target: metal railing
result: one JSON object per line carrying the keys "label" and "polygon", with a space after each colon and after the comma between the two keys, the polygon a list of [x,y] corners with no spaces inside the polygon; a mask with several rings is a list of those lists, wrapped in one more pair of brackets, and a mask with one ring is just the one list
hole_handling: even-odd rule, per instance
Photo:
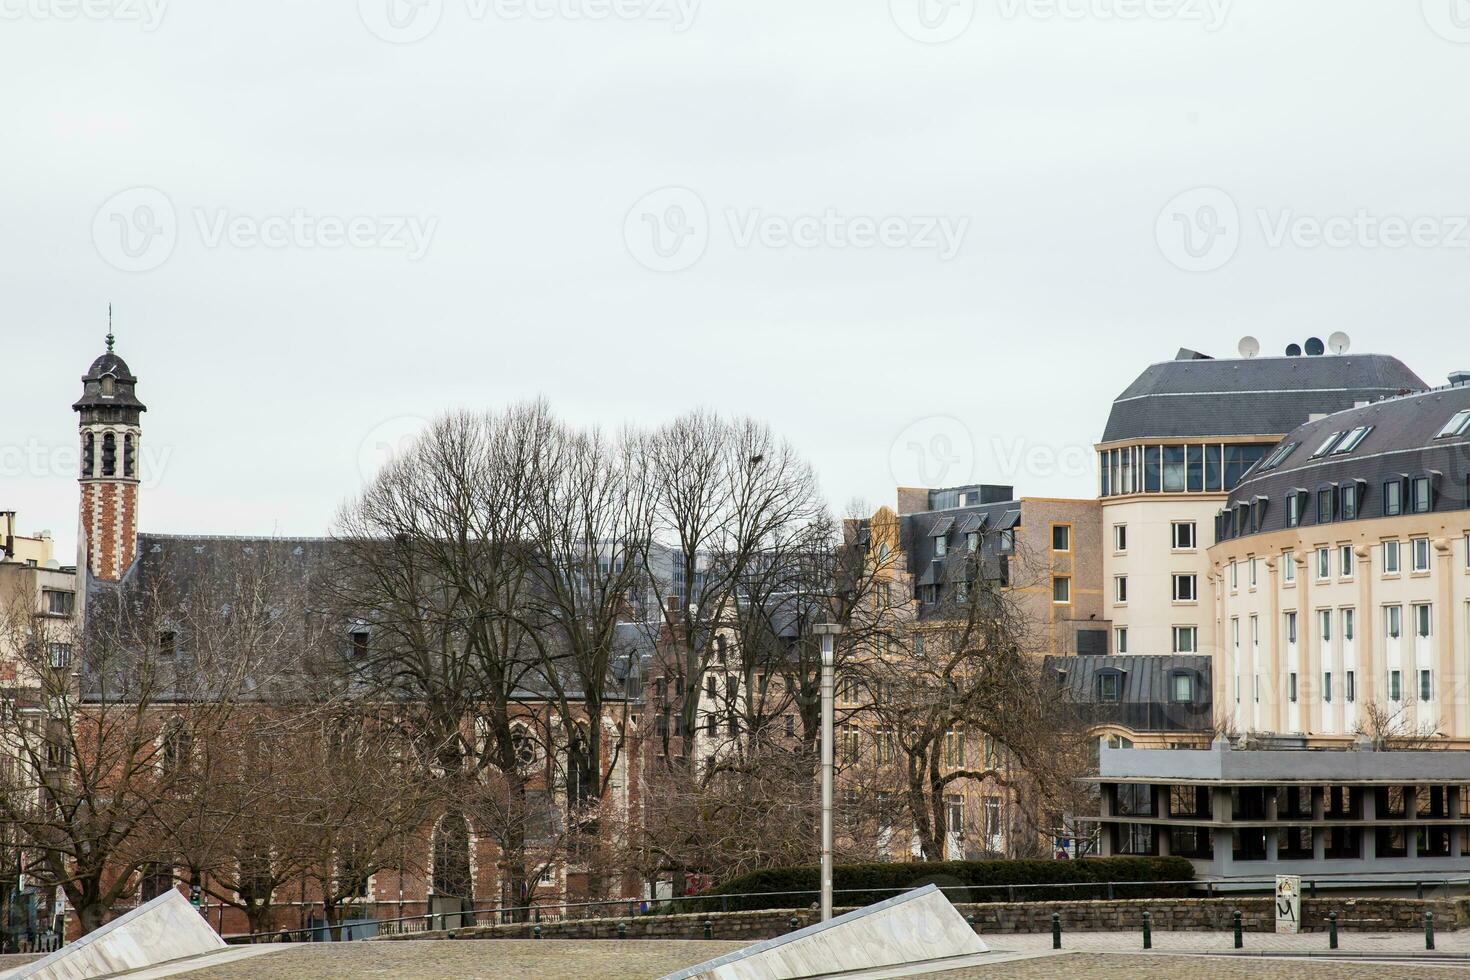
{"label": "metal railing", "polygon": [[[321,922],[302,928],[283,928],[268,932],[225,936],[230,944],[313,941],[319,936],[334,942],[342,929],[348,931],[348,939],[463,930],[494,925],[523,925],[529,930],[536,925],[595,919],[626,920],[661,915],[755,911],[787,911],[815,906],[820,894],[817,888],[749,893],[706,893],[650,899],[617,899],[510,906],[496,904],[453,912],[431,912],[380,918],[348,919],[333,927]],[[1126,898],[1173,897],[1138,895],[1140,891],[1187,888],[1196,897],[1211,898],[1275,892],[1274,876],[1254,876],[1224,880],[1120,881],[1063,882],[1019,884],[970,884],[935,881],[952,900],[965,905],[990,902],[1025,903]],[[1303,891],[1309,899],[1328,889],[1415,890],[1415,898],[1445,897],[1455,888],[1470,891],[1470,876],[1425,876],[1415,879],[1322,875],[1303,879]],[[872,897],[904,893],[915,886],[834,889],[834,897],[840,902],[842,895]],[[1054,893],[1072,891],[1076,899],[1058,898]],[[754,908],[747,899],[769,904]],[[1041,891],[1053,893],[1036,898]]]}

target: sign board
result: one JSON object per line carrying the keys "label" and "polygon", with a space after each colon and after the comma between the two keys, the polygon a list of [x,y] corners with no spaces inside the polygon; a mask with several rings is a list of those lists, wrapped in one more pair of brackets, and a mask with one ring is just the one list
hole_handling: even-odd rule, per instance
{"label": "sign board", "polygon": [[1299,933],[1301,921],[1301,880],[1299,876],[1291,875],[1278,875],[1276,879],[1275,898],[1276,932],[1294,934]]}

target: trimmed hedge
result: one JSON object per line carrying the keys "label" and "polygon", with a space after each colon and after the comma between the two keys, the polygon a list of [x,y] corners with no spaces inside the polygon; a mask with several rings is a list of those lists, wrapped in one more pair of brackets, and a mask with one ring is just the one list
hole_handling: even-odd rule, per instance
{"label": "trimmed hedge", "polygon": [[[1109,898],[1107,882],[1187,882],[1194,878],[1193,864],[1183,857],[1116,857],[1073,860],[1007,860],[853,864],[834,867],[834,903],[839,906],[863,906],[896,896],[900,891],[938,883],[950,900],[957,903],[1014,901],[1019,902],[1101,899]],[[767,869],[739,876],[704,894],[697,902],[680,902],[678,911],[737,911],[777,908],[806,908],[816,900],[819,883],[818,866]],[[1188,884],[1159,885],[1115,885],[1112,896],[1120,899],[1182,897],[1188,893]],[[1008,888],[1015,885],[1071,885],[1071,887]],[[764,895],[777,892],[801,892],[797,894]]]}

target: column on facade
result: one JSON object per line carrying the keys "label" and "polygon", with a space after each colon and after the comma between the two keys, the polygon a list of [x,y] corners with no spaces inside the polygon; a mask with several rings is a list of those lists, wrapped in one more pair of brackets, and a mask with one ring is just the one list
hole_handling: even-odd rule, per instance
{"label": "column on facade", "polygon": [[1268,594],[1268,600],[1265,607],[1267,620],[1265,652],[1264,657],[1266,669],[1264,673],[1265,703],[1262,713],[1265,730],[1273,732],[1284,731],[1286,720],[1282,705],[1284,698],[1282,694],[1283,683],[1282,676],[1283,658],[1281,654],[1281,619],[1279,575],[1279,561],[1277,557],[1268,557],[1263,560],[1266,568],[1265,584]]}
{"label": "column on facade", "polygon": [[[1355,643],[1356,659],[1360,669],[1356,678],[1356,696],[1358,704],[1364,706],[1371,704],[1376,700],[1380,686],[1386,683],[1386,663],[1379,639],[1382,626],[1374,606],[1374,578],[1372,572],[1372,545],[1366,544],[1355,547],[1354,553],[1358,561],[1359,605]],[[1360,707],[1358,713],[1361,719],[1364,709]]]}
{"label": "column on facade", "polygon": [[1433,541],[1439,587],[1437,599],[1438,613],[1435,619],[1432,641],[1435,645],[1433,697],[1439,708],[1439,730],[1452,737],[1462,737],[1470,732],[1470,705],[1466,704],[1465,680],[1456,663],[1456,651],[1460,648],[1455,628],[1454,591],[1455,572],[1454,553],[1450,538],[1438,538]]}

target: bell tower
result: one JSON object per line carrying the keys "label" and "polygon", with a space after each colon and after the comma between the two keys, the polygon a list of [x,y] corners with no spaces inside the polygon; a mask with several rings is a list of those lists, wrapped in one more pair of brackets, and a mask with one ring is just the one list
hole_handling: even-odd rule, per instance
{"label": "bell tower", "polygon": [[126,573],[136,556],[137,542],[141,414],[146,408],[135,396],[136,379],[122,358],[115,353],[110,309],[106,351],[93,362],[83,378],[84,391],[72,408],[79,414],[81,460],[79,476],[80,496],[79,560],[95,579],[117,581]]}

